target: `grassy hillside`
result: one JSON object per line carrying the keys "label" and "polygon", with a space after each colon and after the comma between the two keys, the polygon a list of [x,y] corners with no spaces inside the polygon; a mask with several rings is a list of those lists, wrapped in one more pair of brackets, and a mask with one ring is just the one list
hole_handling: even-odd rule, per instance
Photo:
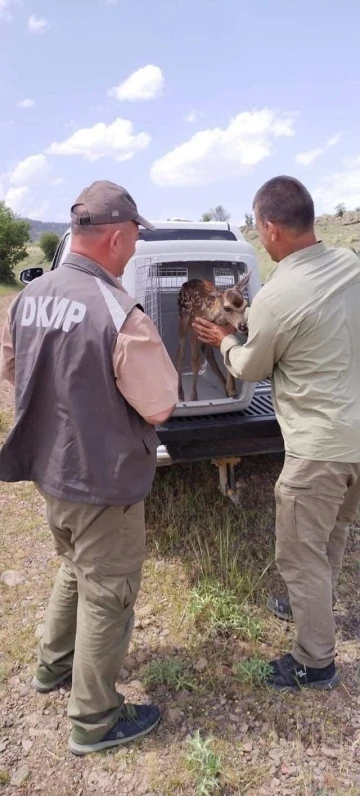
{"label": "grassy hillside", "polygon": [[[329,215],[324,215],[316,219],[315,229],[318,241],[322,240],[327,246],[339,246],[350,247],[360,252],[360,212],[345,212],[343,217],[339,218]],[[247,227],[240,227],[247,241],[253,245],[257,252],[260,268],[262,280],[265,281],[274,265],[262,246],[259,240],[258,234],[256,229]]]}
{"label": "grassy hillside", "polygon": [[31,236],[32,241],[35,242],[39,240],[41,236],[44,232],[54,232],[61,237],[65,233],[69,226],[69,223],[55,222],[44,222],[27,218],[23,219],[30,224]]}
{"label": "grassy hillside", "polygon": [[16,291],[20,290],[23,286],[18,279],[20,272],[24,269],[36,266],[41,266],[44,270],[48,270],[51,264],[45,260],[45,256],[38,245],[28,245],[28,256],[20,263],[15,267],[16,281],[15,285],[9,285],[0,283],[0,296],[10,295]]}

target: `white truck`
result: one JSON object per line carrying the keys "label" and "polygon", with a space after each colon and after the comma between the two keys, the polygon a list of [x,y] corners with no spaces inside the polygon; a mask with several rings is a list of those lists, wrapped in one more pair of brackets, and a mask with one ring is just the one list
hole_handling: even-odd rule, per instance
{"label": "white truck", "polygon": [[[155,231],[141,230],[134,255],[129,262],[121,281],[128,293],[136,298],[155,324],[174,363],[178,342],[178,316],[177,297],[181,285],[190,279],[207,279],[220,288],[232,287],[245,272],[251,271],[247,297],[250,305],[261,284],[255,250],[244,238],[240,229],[225,222],[154,222]],[[206,361],[201,367],[198,385],[199,401],[186,400],[191,376],[190,356],[188,347],[185,352],[183,371],[185,400],[178,403],[172,417],[156,430],[159,438],[158,465],[210,459],[218,466],[221,491],[238,504],[239,496],[234,469],[241,456],[282,451],[284,442],[272,408],[270,379],[259,384],[237,381],[237,398],[228,398]],[[61,239],[50,270],[60,267],[70,248],[70,229]],[[42,275],[43,268],[27,268],[19,275],[22,282],[27,283]],[[226,373],[220,353],[216,351],[216,358],[220,368]]]}

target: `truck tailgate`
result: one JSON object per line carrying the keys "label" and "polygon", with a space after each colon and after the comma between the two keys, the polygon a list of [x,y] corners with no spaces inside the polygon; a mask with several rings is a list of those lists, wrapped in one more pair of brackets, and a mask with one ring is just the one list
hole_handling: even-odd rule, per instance
{"label": "truck tailgate", "polygon": [[270,394],[255,394],[250,407],[245,411],[219,415],[180,417],[172,418],[156,430],[162,444],[166,446],[171,459],[175,463],[221,457],[238,456],[278,452],[283,451],[283,441],[280,428],[275,417]]}

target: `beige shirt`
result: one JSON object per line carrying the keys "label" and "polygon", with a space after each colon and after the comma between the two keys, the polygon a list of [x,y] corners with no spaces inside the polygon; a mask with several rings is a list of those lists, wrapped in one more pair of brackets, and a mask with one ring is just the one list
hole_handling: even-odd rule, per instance
{"label": "beige shirt", "polygon": [[[152,321],[137,308],[134,308],[126,319],[118,335],[113,355],[114,374],[119,391],[131,406],[143,417],[149,417],[170,410],[178,401],[177,380],[177,373]],[[15,360],[10,325],[10,313],[9,313],[3,330],[0,361],[0,376],[14,384],[15,378]],[[115,282],[118,288],[120,283]]]}
{"label": "beige shirt", "polygon": [[269,281],[256,295],[248,313],[249,336],[246,344],[241,346],[236,336],[230,335],[223,340],[221,348],[226,366],[234,376],[247,381],[259,381],[273,375],[273,405],[284,439],[286,452],[292,456],[308,459],[355,463],[360,461],[360,263],[354,252],[341,248],[328,248],[321,242],[284,258],[275,269]]}

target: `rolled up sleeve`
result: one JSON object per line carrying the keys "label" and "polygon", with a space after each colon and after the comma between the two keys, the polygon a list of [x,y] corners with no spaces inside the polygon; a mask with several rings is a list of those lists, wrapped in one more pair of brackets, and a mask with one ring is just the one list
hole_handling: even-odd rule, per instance
{"label": "rolled up sleeve", "polygon": [[162,413],[172,408],[176,403],[178,398],[177,383],[177,373],[157,331],[151,320],[136,307],[127,318],[118,336],[113,357],[114,372],[118,389],[129,404],[143,417],[148,417]]}
{"label": "rolled up sleeve", "polygon": [[8,381],[14,385],[15,381],[15,356],[13,346],[10,323],[10,317],[8,312],[2,334],[0,357],[0,377]]}
{"label": "rolled up sleeve", "polygon": [[245,344],[241,345],[238,338],[234,335],[228,335],[222,342],[220,350],[224,358],[224,364],[234,377],[249,382],[257,382],[267,378],[272,374],[275,366],[286,349],[290,341],[290,336],[282,327],[269,309],[264,301],[259,301],[255,299],[248,313],[248,338]]}

